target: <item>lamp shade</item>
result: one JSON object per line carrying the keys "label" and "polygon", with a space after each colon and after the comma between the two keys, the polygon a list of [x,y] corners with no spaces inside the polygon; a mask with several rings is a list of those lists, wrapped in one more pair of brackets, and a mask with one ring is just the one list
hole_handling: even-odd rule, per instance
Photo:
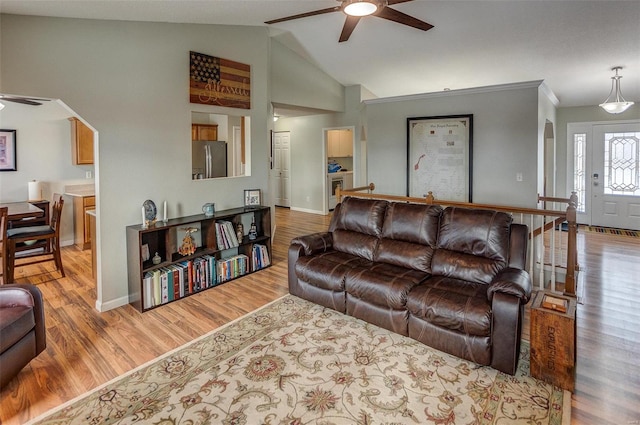
{"label": "lamp shade", "polygon": [[618,114],[623,112],[635,103],[631,102],[625,100],[621,94],[620,85],[620,79],[623,77],[618,75],[618,71],[623,68],[620,66],[612,67],[612,71],[615,71],[615,76],[611,77],[612,81],[612,87],[609,95],[605,101],[599,105],[602,108],[607,112],[613,114]]}
{"label": "lamp shade", "polygon": [[370,0],[347,0],[343,2],[343,10],[347,15],[360,17],[370,15],[376,12],[378,8],[377,2]]}

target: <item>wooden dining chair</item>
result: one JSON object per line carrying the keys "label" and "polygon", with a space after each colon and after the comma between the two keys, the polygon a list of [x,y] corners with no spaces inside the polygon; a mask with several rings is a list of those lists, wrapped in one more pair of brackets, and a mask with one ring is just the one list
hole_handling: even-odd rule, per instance
{"label": "wooden dining chair", "polygon": [[[63,268],[60,250],[60,230],[62,211],[64,201],[61,194],[54,194],[54,202],[52,208],[50,224],[46,225],[33,226],[13,228],[6,231],[7,239],[7,278],[4,283],[12,283],[14,279],[15,266],[24,266],[49,261],[54,261],[57,269],[61,274],[62,278],[66,276]],[[33,261],[16,263],[17,259],[36,257],[39,259]],[[44,249],[40,248],[29,250],[30,246],[42,245],[41,242],[46,242]]]}
{"label": "wooden dining chair", "polygon": [[8,207],[0,208],[0,284],[8,283],[7,280],[8,275],[7,268],[7,247],[8,243],[6,239],[7,238],[8,216]]}

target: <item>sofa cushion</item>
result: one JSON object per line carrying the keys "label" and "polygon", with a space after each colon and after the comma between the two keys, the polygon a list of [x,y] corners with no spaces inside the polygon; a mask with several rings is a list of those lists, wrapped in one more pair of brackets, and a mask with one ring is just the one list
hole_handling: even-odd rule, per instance
{"label": "sofa cushion", "polygon": [[427,273],[431,273],[431,262],[433,253],[437,240],[439,220],[442,211],[441,206],[405,203],[389,203],[383,226],[382,237],[375,252],[374,261],[386,263],[417,270]]}
{"label": "sofa cushion", "polygon": [[2,353],[16,343],[35,328],[35,320],[33,307],[25,306],[17,306],[15,307],[4,307],[0,309],[0,336],[0,353]]}
{"label": "sofa cushion", "polygon": [[387,206],[387,201],[374,200],[346,197],[340,205],[339,209],[335,211],[332,219],[333,237],[333,246],[335,250],[359,256],[372,262],[381,232]]}
{"label": "sofa cushion", "polygon": [[354,268],[347,273],[345,283],[345,288],[348,294],[376,305],[394,309],[406,309],[407,295],[412,288],[429,277],[427,273],[383,263],[374,263],[371,267],[363,268]]}
{"label": "sofa cushion", "polygon": [[345,277],[347,272],[355,267],[371,267],[371,263],[363,258],[342,252],[332,251],[312,256],[303,256],[299,258],[295,265],[295,271],[297,278],[319,288],[336,291],[344,291]]}
{"label": "sofa cushion", "polygon": [[489,284],[497,273],[507,265],[509,253],[511,215],[501,212],[487,210],[447,207],[441,217],[437,247],[431,265],[433,274],[472,281],[472,282]]}
{"label": "sofa cushion", "polygon": [[481,283],[476,283],[440,276],[432,276],[429,280],[411,290],[407,298],[407,308],[410,314],[439,327],[474,336],[489,336],[491,332],[491,306],[486,296],[487,286]]}

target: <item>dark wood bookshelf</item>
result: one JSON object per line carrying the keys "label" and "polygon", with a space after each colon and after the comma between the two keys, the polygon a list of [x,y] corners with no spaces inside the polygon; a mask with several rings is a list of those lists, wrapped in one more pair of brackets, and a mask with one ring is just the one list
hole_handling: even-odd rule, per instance
{"label": "dark wood bookshelf", "polygon": [[[157,221],[144,228],[141,224],[126,226],[129,303],[142,312],[147,311],[202,291],[214,288],[219,285],[265,268],[270,267],[271,263],[258,268],[253,263],[254,245],[265,245],[269,259],[273,259],[271,244],[271,208],[263,206],[235,208],[216,212],[212,217],[201,214],[170,219],[165,222]],[[179,298],[149,306],[149,300],[145,300],[144,277],[149,273],[166,269],[185,262],[194,261],[203,257],[215,259],[216,265],[219,260],[228,259],[238,255],[246,255],[248,259],[244,273],[222,280],[218,280],[210,286],[184,294]],[[218,244],[218,230],[216,224],[222,222],[232,222],[234,231],[239,223],[243,224],[244,236],[237,247],[221,249]],[[199,230],[192,234],[196,242],[196,251],[189,255],[182,255],[178,251],[187,227],[195,227]],[[248,235],[252,221],[256,226],[257,237],[252,240]],[[143,261],[143,245],[148,248],[149,258]],[[159,264],[153,264],[153,258],[157,251],[161,260]]]}

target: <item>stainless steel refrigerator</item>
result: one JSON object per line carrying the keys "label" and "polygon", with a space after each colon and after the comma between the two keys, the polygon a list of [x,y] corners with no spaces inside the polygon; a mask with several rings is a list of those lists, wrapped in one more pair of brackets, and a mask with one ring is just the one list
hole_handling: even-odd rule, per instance
{"label": "stainless steel refrigerator", "polygon": [[223,141],[192,141],[192,178],[196,179],[222,177],[227,177],[227,143]]}

